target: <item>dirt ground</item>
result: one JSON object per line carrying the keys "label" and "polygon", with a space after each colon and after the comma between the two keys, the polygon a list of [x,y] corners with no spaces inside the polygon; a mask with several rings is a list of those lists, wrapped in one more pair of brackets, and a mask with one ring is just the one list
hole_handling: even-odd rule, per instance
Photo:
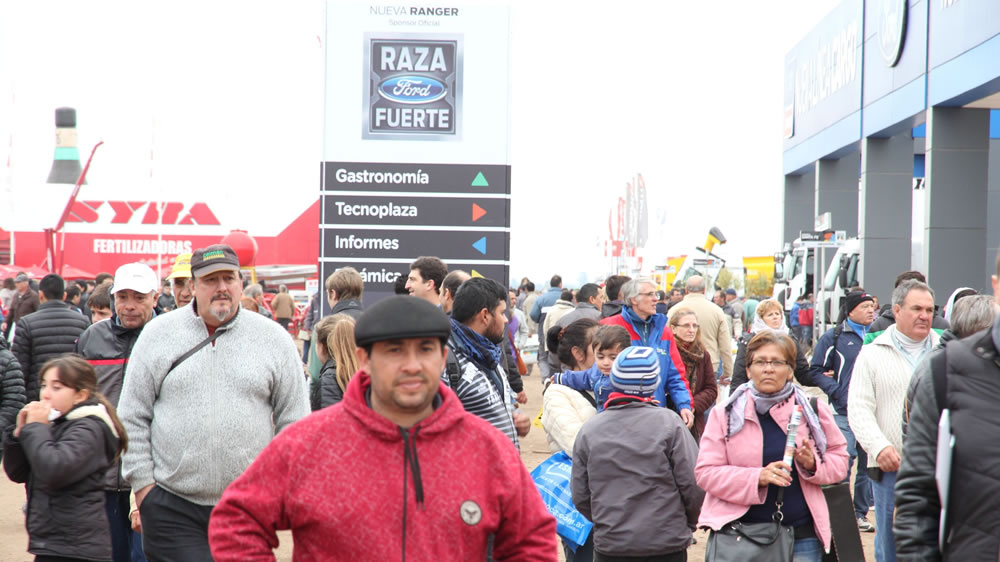
{"label": "dirt ground", "polygon": [[[24,501],[24,487],[11,482],[4,477],[0,477],[0,562],[20,562],[33,560],[32,556],[26,553],[27,539],[21,507]],[[533,427],[529,435],[522,440],[521,451],[522,458],[529,470],[541,463],[544,459],[551,455],[543,431],[537,427]],[[541,387],[536,372],[524,379],[528,402],[523,408],[533,419],[541,409]],[[278,562],[291,562],[292,540],[289,532],[280,533],[281,545],[275,552]],[[703,560],[707,534],[699,531],[696,535],[698,543],[689,548],[689,559],[693,561]],[[873,533],[861,533],[867,560],[874,560]],[[874,513],[869,517],[874,523]],[[564,560],[560,552],[560,560]]]}

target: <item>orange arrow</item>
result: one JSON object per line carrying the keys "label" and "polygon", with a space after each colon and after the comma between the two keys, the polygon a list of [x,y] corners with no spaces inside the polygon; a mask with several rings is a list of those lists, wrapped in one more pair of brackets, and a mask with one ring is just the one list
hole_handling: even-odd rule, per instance
{"label": "orange arrow", "polygon": [[473,203],[472,208],[472,221],[475,222],[484,216],[488,212],[477,204]]}

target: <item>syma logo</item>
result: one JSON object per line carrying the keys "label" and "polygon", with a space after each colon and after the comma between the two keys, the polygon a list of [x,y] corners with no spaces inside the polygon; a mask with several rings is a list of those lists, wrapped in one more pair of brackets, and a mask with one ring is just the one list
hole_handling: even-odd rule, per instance
{"label": "syma logo", "polygon": [[881,0],[879,9],[878,32],[878,39],[881,53],[884,60],[889,67],[894,67],[898,62],[902,52],[905,40],[908,11],[908,0]]}
{"label": "syma logo", "polygon": [[367,83],[364,99],[364,121],[362,135],[364,139],[387,139],[432,140],[455,139],[459,136],[461,113],[461,84],[462,64],[461,35],[391,34],[365,34],[365,71]]}

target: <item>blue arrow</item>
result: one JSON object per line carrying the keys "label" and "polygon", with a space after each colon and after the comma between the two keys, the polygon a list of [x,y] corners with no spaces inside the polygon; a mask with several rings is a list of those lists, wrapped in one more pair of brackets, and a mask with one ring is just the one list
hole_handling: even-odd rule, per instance
{"label": "blue arrow", "polygon": [[473,247],[482,254],[485,255],[487,250],[486,249],[486,238],[485,236],[472,244]]}

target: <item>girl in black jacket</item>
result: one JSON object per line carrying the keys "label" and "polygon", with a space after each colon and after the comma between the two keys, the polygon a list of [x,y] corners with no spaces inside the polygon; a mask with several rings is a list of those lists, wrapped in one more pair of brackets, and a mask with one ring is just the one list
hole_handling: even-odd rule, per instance
{"label": "girl in black jacket", "polygon": [[28,499],[26,524],[29,536],[28,550],[39,561],[71,559],[111,561],[112,557],[110,534],[106,513],[103,481],[106,470],[127,447],[127,437],[115,410],[97,390],[97,377],[93,368],[79,356],[65,355],[47,362],[41,369],[41,401],[28,403],[18,414],[15,427],[5,433],[3,441],[3,467],[12,482],[27,483]]}

